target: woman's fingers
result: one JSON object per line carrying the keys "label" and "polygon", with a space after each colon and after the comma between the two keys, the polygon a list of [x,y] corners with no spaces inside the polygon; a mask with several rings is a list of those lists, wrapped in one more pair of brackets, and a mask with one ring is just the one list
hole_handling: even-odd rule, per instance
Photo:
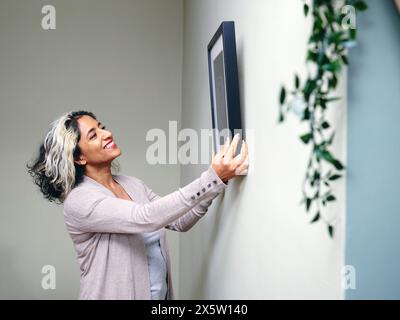
{"label": "woman's fingers", "polygon": [[235,174],[238,175],[243,175],[247,174],[249,162],[248,155],[247,155],[243,162],[235,169]]}
{"label": "woman's fingers", "polygon": [[249,162],[248,157],[248,151],[246,142],[242,139],[242,144],[240,154],[234,157],[239,142],[240,136],[239,134],[236,134],[230,143],[230,137],[228,136],[224,145],[217,153],[213,152],[212,157],[212,166],[217,174],[223,181],[227,181],[239,175],[246,175],[248,171],[248,166]]}
{"label": "woman's fingers", "polygon": [[221,150],[220,151],[222,157],[224,157],[226,154],[228,149],[229,149],[230,142],[230,138],[229,135],[226,139],[225,143]]}
{"label": "woman's fingers", "polygon": [[239,155],[235,157],[234,161],[235,160],[237,164],[237,166],[235,170],[235,174],[238,175],[243,175],[247,174],[247,171],[249,162],[247,144],[243,140],[241,151]]}
{"label": "woman's fingers", "polygon": [[247,145],[244,140],[242,140],[242,144],[240,154],[239,154],[235,157],[233,161],[238,165],[240,165],[244,160],[248,154],[248,152]]}
{"label": "woman's fingers", "polygon": [[235,154],[239,140],[240,136],[239,134],[236,134],[233,139],[231,144],[230,144],[228,149],[226,153],[224,158],[225,162],[228,162],[232,160]]}
{"label": "woman's fingers", "polygon": [[229,146],[229,136],[225,141],[225,143],[224,144],[216,154],[214,152],[213,160],[211,161],[219,162],[223,157],[226,151],[228,146]]}

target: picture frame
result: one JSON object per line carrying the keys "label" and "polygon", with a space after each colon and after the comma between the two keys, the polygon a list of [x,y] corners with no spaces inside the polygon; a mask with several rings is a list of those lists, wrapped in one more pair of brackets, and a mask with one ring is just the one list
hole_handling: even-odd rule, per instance
{"label": "picture frame", "polygon": [[235,27],[234,21],[223,21],[213,36],[207,47],[208,57],[209,83],[210,91],[213,137],[213,150],[216,154],[222,147],[228,135],[231,140],[236,133],[240,133],[240,138],[236,153],[240,151],[242,139],[244,139],[242,127],[238,75],[236,46]]}

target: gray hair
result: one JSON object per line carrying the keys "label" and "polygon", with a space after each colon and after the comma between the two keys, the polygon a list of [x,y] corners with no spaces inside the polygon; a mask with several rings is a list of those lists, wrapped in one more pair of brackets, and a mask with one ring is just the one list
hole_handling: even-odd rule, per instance
{"label": "gray hair", "polygon": [[[63,202],[70,191],[83,180],[84,170],[84,166],[77,164],[74,160],[78,159],[81,153],[78,143],[80,138],[80,132],[77,121],[81,116],[86,115],[90,116],[97,121],[95,116],[92,112],[84,111],[72,111],[63,115],[51,123],[50,128],[46,135],[43,143],[40,148],[39,155],[32,165],[28,165],[28,171],[34,179],[34,181],[40,188],[45,197],[50,201],[58,200],[59,204]],[[118,162],[114,160],[111,165],[113,171],[119,171],[120,167]]]}

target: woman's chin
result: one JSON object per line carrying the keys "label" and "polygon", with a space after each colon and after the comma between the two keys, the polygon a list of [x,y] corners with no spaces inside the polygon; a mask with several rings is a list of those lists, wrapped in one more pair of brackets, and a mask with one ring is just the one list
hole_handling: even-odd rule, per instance
{"label": "woman's chin", "polygon": [[117,149],[112,150],[112,159],[114,159],[118,157],[122,154],[122,152],[119,148],[115,148]]}
{"label": "woman's chin", "polygon": [[122,150],[121,149],[117,148],[116,152],[115,150],[116,154],[115,158],[119,157],[122,153]]}

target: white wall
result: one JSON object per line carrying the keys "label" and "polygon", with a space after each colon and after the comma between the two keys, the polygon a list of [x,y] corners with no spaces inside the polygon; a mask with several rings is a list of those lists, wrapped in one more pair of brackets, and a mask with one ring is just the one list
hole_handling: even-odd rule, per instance
{"label": "white wall", "polygon": [[[295,299],[299,298],[334,299],[343,298],[340,283],[340,273],[343,260],[344,180],[340,182],[335,190],[340,202],[332,207],[331,213],[338,216],[335,239],[329,239],[325,223],[310,225],[311,216],[307,216],[299,204],[301,197],[301,185],[309,152],[297,137],[306,130],[293,115],[284,125],[277,125],[279,88],[282,83],[292,84],[293,71],[306,71],[304,66],[307,36],[311,22],[305,20],[302,13],[302,2],[293,0],[184,0],[184,38],[182,104],[182,127],[200,128],[210,128],[211,120],[206,46],[222,20],[235,20],[236,30],[240,85],[244,127],[253,130],[254,136],[248,138],[250,157],[249,175],[231,182],[225,193],[215,200],[207,215],[189,232],[180,236],[180,299],[273,299],[278,298]],[[345,130],[346,114],[345,105],[337,105],[331,118],[336,122],[340,122],[334,152],[345,161]],[[208,166],[198,166],[183,166],[181,172],[181,184],[188,183]],[[345,94],[345,83],[343,78],[341,94]]]}
{"label": "white wall", "polygon": [[[0,172],[2,179],[0,187],[0,299],[77,299],[79,287],[79,270],[75,252],[63,221],[62,208],[44,200],[25,170],[25,163],[37,153],[39,145],[51,121],[65,112],[78,108],[93,111],[112,132],[122,151],[119,161],[122,168],[121,173],[135,176],[146,182],[156,192],[164,196],[179,187],[179,165],[152,166],[147,163],[145,157],[148,144],[145,140],[147,130],[154,128],[162,128],[168,131],[168,120],[180,120],[181,106],[182,30],[182,0],[87,0],[29,1],[1,0],[0,5],[0,104],[1,111],[0,130],[3,145]],[[56,7],[56,30],[46,31],[41,29],[41,7],[47,3]],[[178,233],[169,232],[169,240],[176,291],[179,292],[178,273]],[[56,290],[43,290],[41,284],[43,264],[56,266]]]}

